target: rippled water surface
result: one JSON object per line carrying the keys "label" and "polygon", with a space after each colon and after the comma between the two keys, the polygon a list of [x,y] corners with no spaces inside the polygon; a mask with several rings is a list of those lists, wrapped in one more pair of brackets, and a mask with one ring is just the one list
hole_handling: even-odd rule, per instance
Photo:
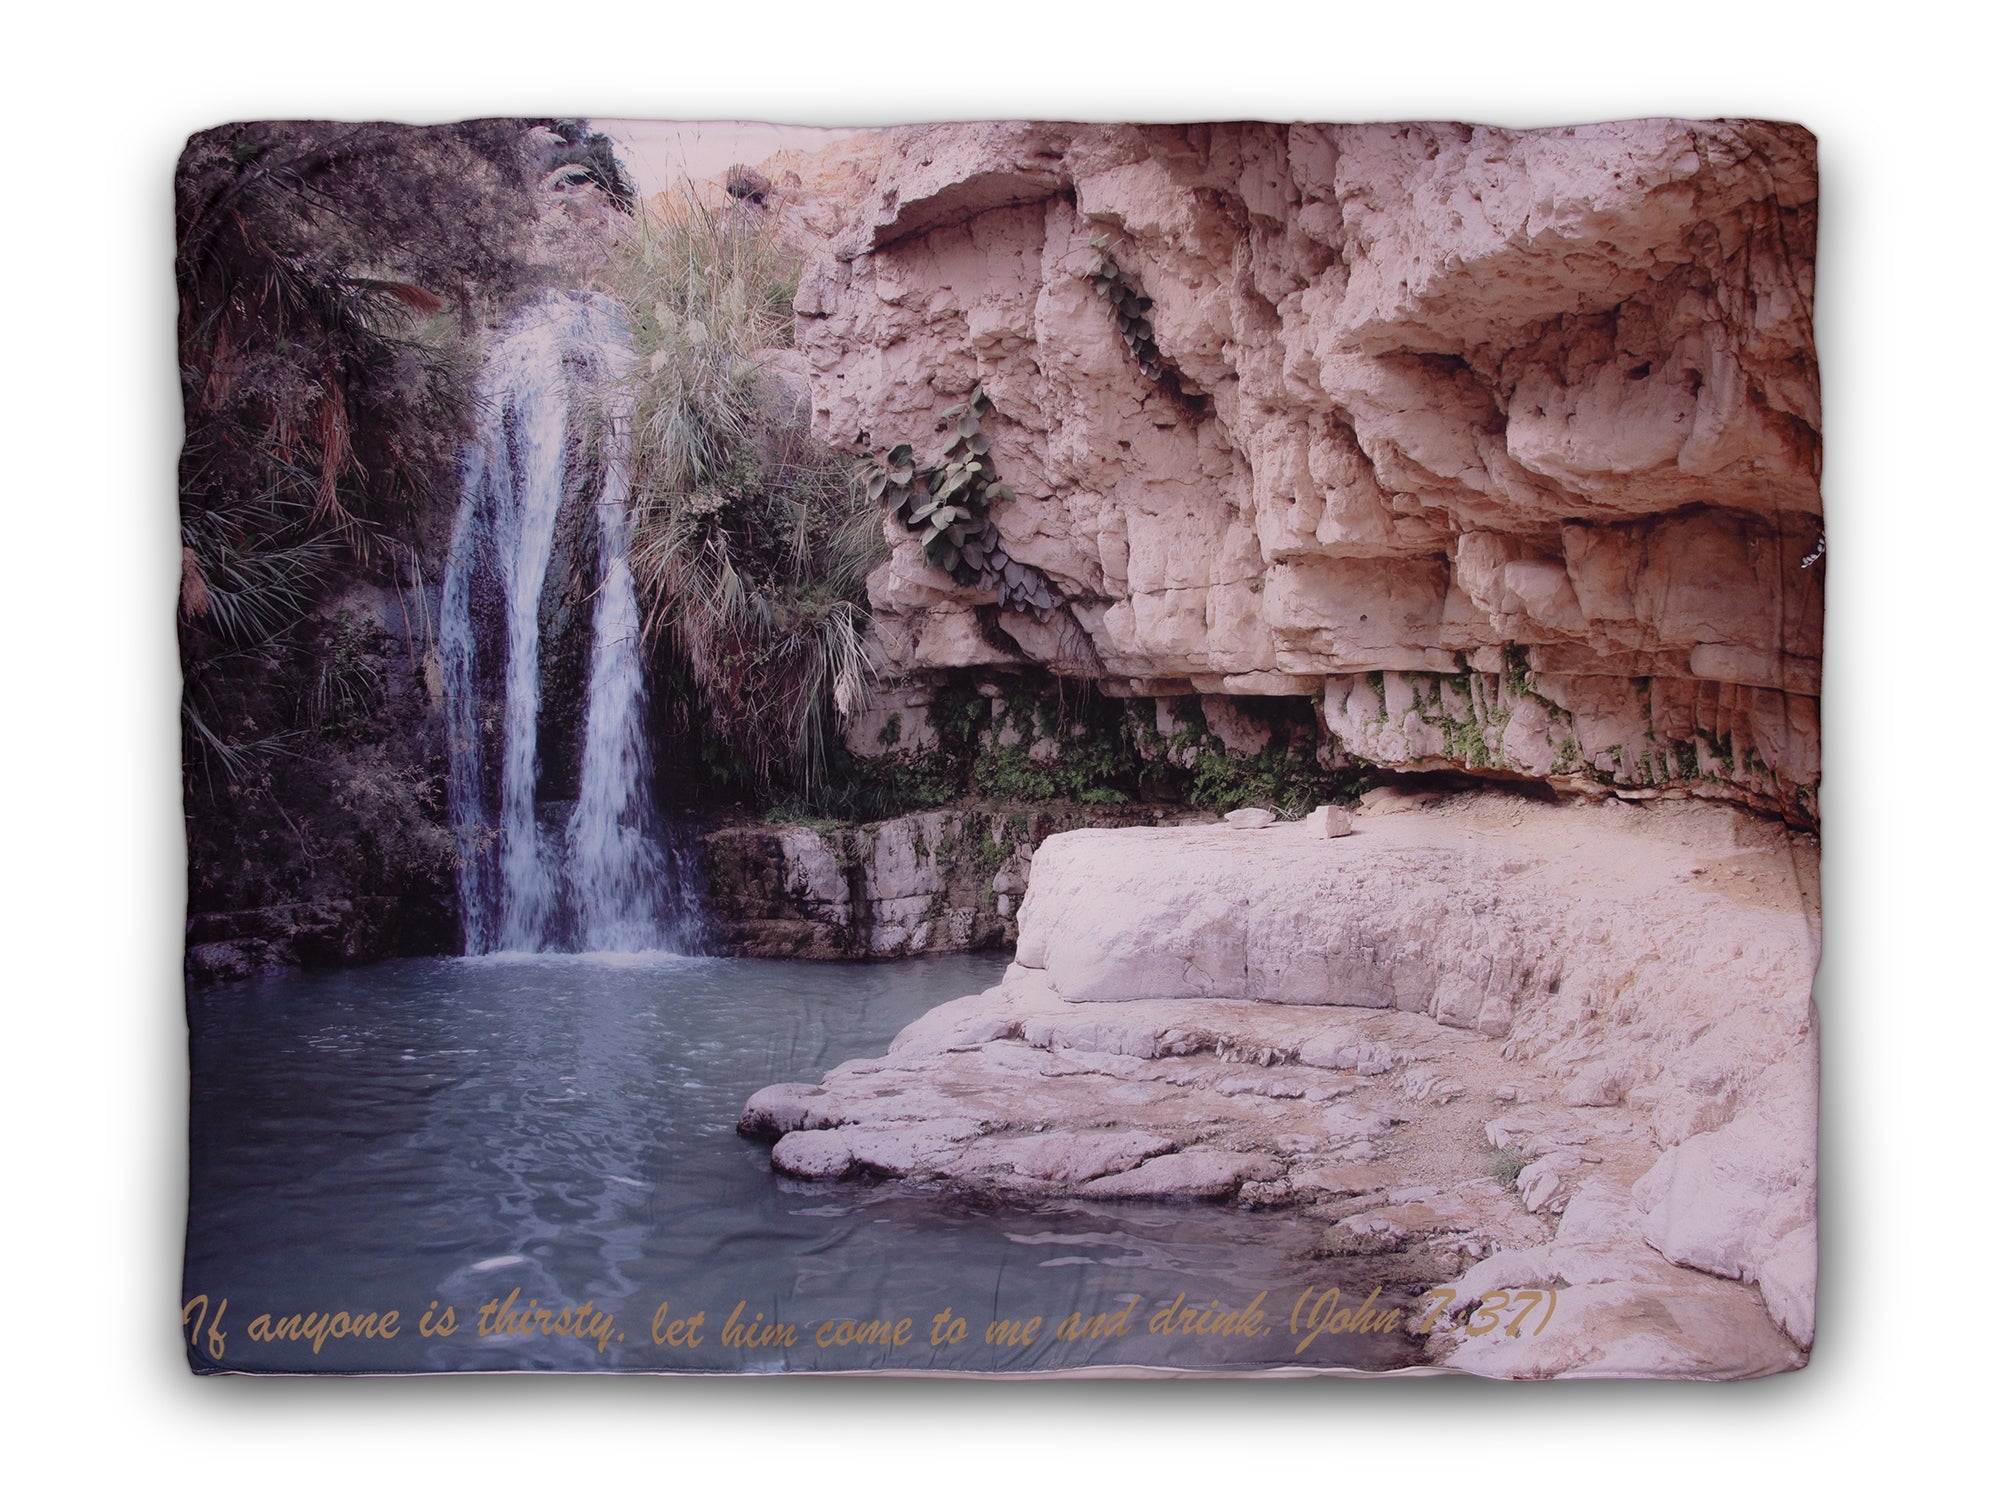
{"label": "rippled water surface", "polygon": [[[220,987],[190,1000],[194,1089],[187,1295],[226,1299],[224,1368],[279,1370],[656,1369],[1026,1370],[1113,1363],[1209,1368],[1293,1364],[1382,1366],[1406,1361],[1401,1344],[1322,1336],[1300,1357],[1283,1326],[1307,1284],[1330,1285],[1328,1266],[1303,1259],[1319,1227],[1282,1214],[1194,1204],[1030,1208],[893,1183],[800,1184],[772,1173],[767,1147],[738,1138],[733,1126],[745,1098],[772,1081],[814,1080],[845,1058],[879,1053],[899,1028],[935,1004],[995,983],[1004,965],[994,957],[942,956],[881,965],[832,965],[638,955],[421,960]],[[254,1317],[399,1311],[395,1339],[251,1340]],[[1239,1309],[1262,1291],[1270,1335],[1150,1333],[1144,1323],[1167,1307]],[[479,1309],[576,1308],[612,1320],[605,1342],[535,1329],[480,1335]],[[829,1322],[911,1318],[904,1346],[818,1344]],[[1125,1337],[1072,1342],[1055,1336],[1062,1317],[1115,1312],[1140,1297]],[[731,1312],[738,1327],[791,1323],[792,1346],[725,1346]],[[1032,1344],[988,1345],[990,1323],[1044,1318]],[[963,1342],[932,1346],[933,1317],[947,1307],[966,1325]],[[459,1324],[450,1336],[423,1338],[416,1321],[452,1308]],[[654,1339],[699,1311],[677,1348]]]}

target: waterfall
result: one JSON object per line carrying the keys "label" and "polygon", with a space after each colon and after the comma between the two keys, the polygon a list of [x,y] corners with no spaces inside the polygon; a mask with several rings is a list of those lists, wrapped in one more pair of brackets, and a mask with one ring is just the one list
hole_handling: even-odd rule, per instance
{"label": "waterfall", "polygon": [[440,642],[449,735],[451,815],[460,854],[459,891],[467,952],[686,950],[697,922],[685,860],[652,802],[639,612],[629,560],[627,433],[615,416],[589,433],[578,417],[590,393],[615,380],[632,357],[615,304],[596,294],[553,291],[513,320],[492,348],[475,387],[478,428],[466,450],[441,607]]}

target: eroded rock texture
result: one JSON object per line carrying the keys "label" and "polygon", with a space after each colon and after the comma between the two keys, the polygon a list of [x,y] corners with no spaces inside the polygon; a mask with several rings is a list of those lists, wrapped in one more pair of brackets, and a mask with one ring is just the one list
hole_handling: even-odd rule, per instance
{"label": "eroded rock texture", "polygon": [[1155,822],[1174,815],[1159,809],[1114,809],[1058,805],[1007,810],[960,809],[923,812],[856,826],[728,825],[704,834],[700,845],[709,939],[722,952],[749,957],[882,958],[1009,947],[1018,937],[1018,914],[1033,854],[1052,835],[1082,826]]}
{"label": "eroded rock texture", "polygon": [[[938,668],[1034,662],[1132,696],[1271,694],[1311,697],[1354,757],[1402,769],[1459,768],[1639,795],[1680,788],[1815,821],[1821,607],[1819,466],[1819,406],[1811,324],[1816,197],[1814,142],[1802,128],[1755,122],[1640,121],[1530,133],[1459,125],[1118,127],[1012,123],[917,127],[894,132],[865,195],[811,264],[796,301],[820,434],[857,451],[909,441],[931,462],[948,442],[939,416],[983,383],[994,461],[1019,498],[994,513],[1008,551],[1053,580],[1067,604],[1053,623],[1006,611],[926,565],[907,532],[870,587],[888,656],[912,683]],[[1144,309],[1162,366],[1156,379],[1128,349],[1087,274],[1099,238]]]}
{"label": "eroded rock texture", "polygon": [[1429,1358],[1486,1374],[1733,1377],[1798,1367],[1813,1339],[1816,1262],[1816,1023],[1809,990],[1820,943],[1812,837],[1723,806],[1543,803],[1492,792],[1414,798],[1382,790],[1365,798],[1351,836],[1330,839],[1303,823],[1076,831],[1053,836],[1035,855],[1015,963],[997,988],[937,1008],[902,1031],[882,1057],[847,1061],[816,1083],[776,1083],[748,1100],[738,1128],[771,1142],[778,1171],[819,1180],[863,1173],[1033,1199],[1199,1198],[1322,1222],[1321,1253],[1352,1282],[1358,1257],[1401,1256],[1399,1283],[1453,1286],[1460,1307],[1502,1288],[1560,1288],[1560,1307],[1532,1338],[1437,1337]]}

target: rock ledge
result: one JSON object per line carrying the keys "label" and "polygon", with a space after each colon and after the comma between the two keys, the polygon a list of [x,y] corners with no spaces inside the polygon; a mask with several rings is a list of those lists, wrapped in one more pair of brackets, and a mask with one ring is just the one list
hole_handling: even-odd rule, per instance
{"label": "rock ledge", "polygon": [[1030,1197],[1169,1197],[1227,1202],[1324,1221],[1324,1254],[1408,1256],[1414,1277],[1452,1283],[1470,1301],[1498,1287],[1562,1287],[1559,1317],[1538,1338],[1433,1340],[1444,1364],[1492,1375],[1610,1374],[1722,1378],[1801,1366],[1814,1332],[1816,1037],[1810,990],[1819,942],[1812,841],[1725,807],[1696,803],[1544,805],[1501,794],[1463,794],[1427,804],[1378,799],[1339,840],[1297,825],[1081,830],[1052,837],[1034,857],[1016,961],[997,988],[941,1006],[902,1031],[884,1057],[848,1061],[817,1084],[776,1084],[748,1101],[739,1128],[770,1141],[778,1170],[821,1179],[862,1172]]}

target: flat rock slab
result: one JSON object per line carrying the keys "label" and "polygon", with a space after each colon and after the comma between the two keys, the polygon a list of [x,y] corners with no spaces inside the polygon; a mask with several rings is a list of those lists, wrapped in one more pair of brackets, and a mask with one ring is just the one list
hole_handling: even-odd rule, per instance
{"label": "flat rock slab", "polygon": [[1814,1047],[1810,991],[1818,915],[1791,869],[1790,836],[1720,807],[1549,807],[1489,794],[1363,816],[1360,837],[1333,840],[1300,826],[1101,831],[1056,836],[1035,857],[1018,960],[998,987],[936,1008],[904,1029],[882,1057],[844,1062],[817,1084],[775,1084],[747,1102],[739,1128],[774,1145],[777,1170],[822,1179],[859,1171],[1029,1198],[1206,1200],[1318,1220],[1327,1256],[1405,1255],[1471,1298],[1497,1290],[1563,1287],[1547,1338],[1437,1338],[1443,1361],[1482,1374],[1639,1373],[1714,1378],[1797,1366],[1812,1338]]}
{"label": "flat rock slab", "polygon": [[1284,1176],[1284,1167],[1276,1157],[1263,1153],[1195,1147],[1172,1155],[1158,1156],[1135,1168],[1088,1181],[1079,1188],[1076,1196],[1095,1199],[1144,1198],[1222,1199],[1232,1197],[1246,1181],[1265,1181]]}

